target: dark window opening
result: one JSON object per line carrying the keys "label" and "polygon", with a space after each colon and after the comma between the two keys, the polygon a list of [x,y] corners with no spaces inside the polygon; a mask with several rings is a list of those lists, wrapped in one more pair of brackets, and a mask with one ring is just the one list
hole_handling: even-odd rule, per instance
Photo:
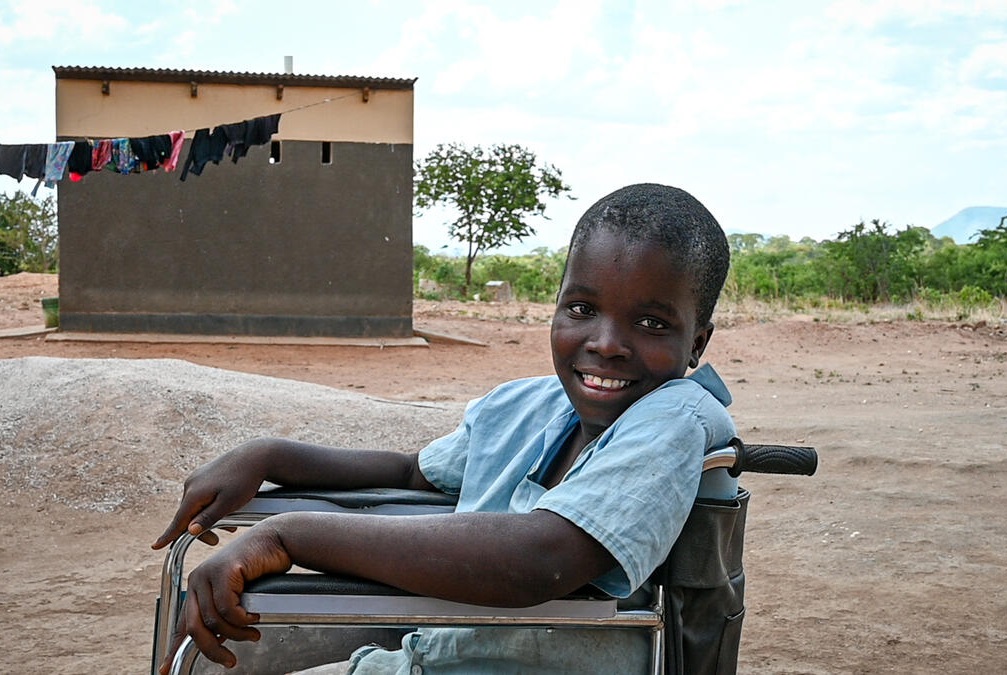
{"label": "dark window opening", "polygon": [[270,145],[270,155],[269,164],[276,164],[280,163],[281,159],[281,141],[272,141]]}
{"label": "dark window opening", "polygon": [[332,164],[332,153],[331,142],[321,142],[321,164]]}

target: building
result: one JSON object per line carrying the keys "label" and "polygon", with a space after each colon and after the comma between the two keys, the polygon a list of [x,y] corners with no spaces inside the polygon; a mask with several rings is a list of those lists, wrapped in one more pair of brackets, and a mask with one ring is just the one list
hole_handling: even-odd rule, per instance
{"label": "building", "polygon": [[[412,336],[412,199],[413,79],[55,66],[57,140],[141,137],[184,129],[189,140],[196,130],[282,112],[278,131],[269,143],[253,147],[235,164],[228,158],[180,181],[181,169],[128,174],[92,171],[79,182],[61,181],[57,192],[60,242],[60,324],[64,331],[284,336],[372,336],[403,337]],[[186,158],[190,139],[180,155]]]}

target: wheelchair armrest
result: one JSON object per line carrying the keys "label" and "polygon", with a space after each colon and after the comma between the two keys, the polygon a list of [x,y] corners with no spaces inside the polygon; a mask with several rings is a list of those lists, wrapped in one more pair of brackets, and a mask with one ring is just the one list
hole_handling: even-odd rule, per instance
{"label": "wheelchair armrest", "polygon": [[457,501],[457,496],[433,491],[380,488],[347,491],[342,490],[309,489],[268,486],[258,492],[252,500],[232,516],[239,517],[264,516],[293,511],[356,512],[385,515],[411,515],[452,512]]}
{"label": "wheelchair armrest", "polygon": [[615,621],[618,614],[632,625],[638,625],[652,619],[652,615],[642,616],[620,613],[615,599],[591,587],[586,587],[564,598],[524,608],[482,606],[422,596],[380,583],[352,577],[306,573],[289,573],[260,578],[248,584],[240,602],[248,611],[259,614],[261,623],[289,623],[295,621],[313,623],[410,625],[420,623],[435,625],[484,625],[501,624],[516,625],[589,624],[600,621]]}
{"label": "wheelchair armrest", "polygon": [[414,594],[395,587],[356,577],[321,574],[289,572],[291,573],[268,575],[254,580],[245,587],[245,594],[270,594],[291,595],[313,593],[321,595],[364,595],[387,596],[410,596]]}
{"label": "wheelchair armrest", "polygon": [[[568,597],[525,608],[496,608],[454,602],[421,596],[379,583],[358,578],[306,573],[289,573],[260,578],[248,584],[240,602],[249,611],[259,614],[259,625],[281,625],[380,626],[415,630],[417,626],[492,626],[620,628],[646,629],[657,637],[664,625],[664,604],[645,609],[627,611],[617,608],[616,601],[596,589],[587,587]],[[192,674],[198,652],[191,638],[186,638],[175,656],[171,671],[172,675]],[[657,659],[661,658],[660,641],[654,651]]]}
{"label": "wheelchair armrest", "polygon": [[[364,595],[387,596],[416,596],[416,594],[385,584],[357,577],[311,573],[289,572],[284,574],[267,575],[254,580],[246,586],[245,593],[286,595],[312,593],[323,595]],[[587,585],[562,598],[568,600],[610,601],[612,597],[592,586]]]}

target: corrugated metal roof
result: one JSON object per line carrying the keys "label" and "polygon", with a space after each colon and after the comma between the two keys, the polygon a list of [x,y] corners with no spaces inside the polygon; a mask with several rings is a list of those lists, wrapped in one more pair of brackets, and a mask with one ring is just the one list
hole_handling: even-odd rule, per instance
{"label": "corrugated metal roof", "polygon": [[332,76],[278,73],[254,73],[223,71],[182,70],[166,69],[64,66],[52,66],[57,79],[71,79],[190,83],[264,85],[335,87],[410,90],[417,78],[405,79],[355,76]]}

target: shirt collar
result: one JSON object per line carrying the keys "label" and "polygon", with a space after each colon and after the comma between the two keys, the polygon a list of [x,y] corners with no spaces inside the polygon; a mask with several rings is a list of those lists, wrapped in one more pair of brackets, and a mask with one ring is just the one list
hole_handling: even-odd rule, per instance
{"label": "shirt collar", "polygon": [[720,376],[710,364],[706,363],[701,366],[686,377],[696,382],[705,389],[726,407],[732,403],[732,397]]}

